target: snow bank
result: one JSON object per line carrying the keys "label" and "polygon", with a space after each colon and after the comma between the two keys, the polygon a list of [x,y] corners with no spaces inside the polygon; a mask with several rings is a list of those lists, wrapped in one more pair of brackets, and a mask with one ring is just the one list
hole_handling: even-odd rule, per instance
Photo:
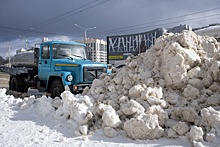
{"label": "snow bank", "polygon": [[[30,102],[38,107],[43,116],[51,115],[56,119],[67,120],[76,130],[76,134],[80,134],[85,135],[96,129],[102,128],[106,136],[111,137],[117,136],[119,130],[124,130],[128,137],[135,139],[157,139],[163,137],[173,138],[186,137],[195,145],[202,145],[205,141],[214,142],[216,137],[220,137],[220,45],[214,38],[197,36],[193,31],[186,31],[182,33],[172,34],[172,33],[164,35],[157,39],[154,46],[145,52],[137,56],[131,56],[126,61],[126,66],[111,75],[102,74],[100,79],[95,79],[90,89],[86,88],[82,95],[73,95],[67,90],[61,94],[62,100],[57,98],[53,99],[43,97]],[[28,108],[23,106],[29,102],[24,100],[19,105],[21,109]]]}
{"label": "snow bank", "polygon": [[201,144],[203,140],[208,141],[213,141],[214,136],[219,136],[219,126],[220,118],[219,116],[220,106],[220,44],[214,38],[198,36],[193,31],[186,31],[182,33],[170,34],[164,35],[157,39],[154,46],[145,52],[137,56],[129,57],[126,61],[126,66],[111,75],[102,75],[100,79],[95,81],[90,89],[85,90],[83,95],[87,95],[97,103],[105,105],[111,105],[118,114],[122,125],[117,129],[123,129],[131,139],[156,139],[161,137],[176,138],[183,136],[189,137],[189,140],[193,143]]}

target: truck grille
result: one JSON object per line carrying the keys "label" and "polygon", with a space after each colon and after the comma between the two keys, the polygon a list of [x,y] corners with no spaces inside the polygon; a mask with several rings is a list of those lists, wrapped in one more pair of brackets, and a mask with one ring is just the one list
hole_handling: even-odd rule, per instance
{"label": "truck grille", "polygon": [[106,67],[84,67],[83,70],[84,77],[83,75],[84,79],[83,77],[84,82],[88,81],[92,81],[97,78],[100,78],[100,76],[102,73],[106,73],[107,70]]}

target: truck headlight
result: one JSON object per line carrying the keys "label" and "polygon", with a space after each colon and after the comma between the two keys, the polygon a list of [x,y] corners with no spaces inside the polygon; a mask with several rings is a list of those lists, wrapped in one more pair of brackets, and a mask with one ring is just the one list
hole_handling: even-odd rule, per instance
{"label": "truck headlight", "polygon": [[71,82],[73,80],[73,76],[71,74],[66,77],[66,78],[68,82]]}

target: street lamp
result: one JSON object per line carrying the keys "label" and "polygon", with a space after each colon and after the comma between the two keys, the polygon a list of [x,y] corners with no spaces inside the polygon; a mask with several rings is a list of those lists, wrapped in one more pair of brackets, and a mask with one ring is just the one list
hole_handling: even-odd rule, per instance
{"label": "street lamp", "polygon": [[80,28],[84,30],[84,42],[86,45],[86,38],[87,40],[86,36],[87,38],[86,34],[87,30],[95,29],[97,27],[87,28],[85,30],[85,28],[76,24],[75,25],[75,26]]}
{"label": "street lamp", "polygon": [[11,67],[11,58],[10,55],[11,57],[10,51],[11,53],[10,49],[11,50],[10,46],[11,42],[9,42],[8,45],[8,67]]}

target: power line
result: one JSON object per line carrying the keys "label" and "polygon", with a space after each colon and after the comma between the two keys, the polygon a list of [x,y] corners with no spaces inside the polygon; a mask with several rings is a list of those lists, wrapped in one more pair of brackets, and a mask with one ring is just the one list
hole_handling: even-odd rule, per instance
{"label": "power line", "polygon": [[[169,22],[161,24],[153,25],[142,27],[136,28],[133,30],[139,30],[149,28],[153,28],[153,27],[155,28],[157,26],[162,26],[172,24],[184,22],[189,21],[187,22],[192,21],[194,21],[200,19],[208,18],[210,17],[219,16],[220,14],[219,12],[219,14],[215,14],[206,16],[189,19],[185,20],[181,20],[177,21]],[[109,33],[92,34],[90,35],[97,36],[105,35],[109,34],[118,33],[131,31],[131,29],[124,29],[122,30],[109,32]]]}
{"label": "power line", "polygon": [[144,29],[145,28],[158,26],[172,24],[177,23],[184,22],[188,21],[187,22],[191,21],[195,21],[195,20],[207,18],[212,17],[219,16],[220,14],[219,12],[219,14],[215,14],[206,16],[204,17],[205,16],[201,17],[193,18],[185,20],[182,20],[170,22],[162,24],[154,25],[144,27],[136,28],[139,29]]}
{"label": "power line", "polygon": [[193,15],[202,13],[211,11],[220,9],[220,7],[215,8],[209,9],[207,10],[199,11],[188,14],[186,14],[178,16],[167,18],[159,20],[148,22],[140,24],[138,24],[134,25],[121,28],[114,29],[101,32],[98,33],[109,33],[110,31],[110,34],[113,30],[113,32],[119,30],[119,31],[122,30],[130,28],[133,28],[139,26],[150,24],[156,23],[160,22],[174,19],[184,17]]}
{"label": "power line", "polygon": [[[102,4],[107,2],[108,1],[110,0],[106,0],[103,2],[99,3],[95,5],[79,11],[73,14],[71,14],[67,16],[64,15],[66,15],[77,10],[90,5],[97,2],[98,1],[100,0],[95,0],[91,2],[86,4],[79,7],[66,12],[50,19],[32,27],[30,27],[36,29],[34,30],[41,28],[42,28],[48,25],[64,19],[71,16],[75,15],[82,12],[83,11],[85,11],[94,7]],[[15,36],[24,32],[34,32],[39,33],[36,31],[30,31],[30,29],[20,29],[12,28],[12,30],[23,30],[20,32],[15,34]],[[45,34],[52,34],[56,35],[57,34],[45,32]],[[8,27],[3,26],[0,26],[0,27],[5,28],[6,28]],[[68,36],[74,36],[72,35],[65,35]],[[66,16],[64,17],[62,19],[62,16]],[[39,32],[42,33],[44,32]],[[58,19],[59,18],[61,19]],[[57,19],[59,20],[56,20]],[[9,29],[9,26],[8,28]]]}
{"label": "power line", "polygon": [[63,34],[58,33],[46,32],[36,31],[23,29],[10,27],[4,26],[0,26],[2,28],[7,29],[20,31],[25,32],[31,32],[35,33],[42,34],[57,35],[62,35],[74,37],[77,37],[73,35]]}
{"label": "power line", "polygon": [[98,1],[99,0],[95,0],[91,2],[81,6],[77,8],[71,10],[59,15],[52,18],[43,22],[38,24],[34,26],[33,27],[33,28],[37,28],[37,27],[49,22],[61,17],[66,15],[77,10],[87,6],[94,3]]}
{"label": "power line", "polygon": [[[66,16],[62,18],[55,20],[53,18],[54,21],[46,23],[43,25],[42,25],[36,29],[42,28],[49,25],[62,20],[74,15],[78,14],[82,12],[92,8],[105,3],[109,1],[110,0],[106,0],[97,4],[86,8],[72,14]],[[79,9],[78,7],[77,9]]]}

